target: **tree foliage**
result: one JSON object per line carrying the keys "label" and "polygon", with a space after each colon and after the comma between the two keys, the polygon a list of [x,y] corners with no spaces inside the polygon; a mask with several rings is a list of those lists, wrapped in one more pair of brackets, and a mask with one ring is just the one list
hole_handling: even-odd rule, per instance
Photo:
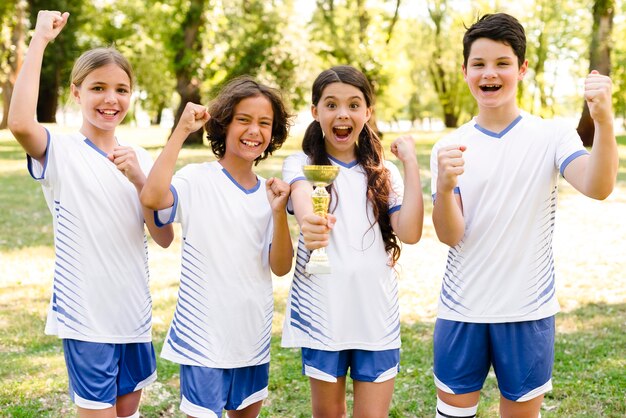
{"label": "tree foliage", "polygon": [[[208,103],[224,83],[238,75],[249,74],[267,84],[280,88],[296,110],[306,103],[313,78],[323,69],[339,64],[351,64],[363,71],[372,84],[377,97],[377,116],[387,121],[405,119],[412,121],[439,119],[449,126],[456,126],[475,114],[476,107],[462,76],[462,38],[465,28],[486,12],[505,11],[515,15],[525,27],[528,39],[527,54],[529,70],[518,91],[520,107],[545,117],[574,113],[582,95],[581,81],[590,68],[598,68],[598,62],[612,72],[616,113],[626,116],[626,23],[623,0],[528,0],[523,3],[494,0],[317,0],[309,3],[293,0],[108,0],[104,2],[88,2],[84,0],[5,0],[0,3],[0,85],[3,95],[3,111],[7,112],[14,79],[39,8],[56,9],[71,12],[68,26],[48,48],[44,59],[38,117],[42,121],[53,121],[57,106],[65,104],[71,66],[80,53],[91,47],[113,45],[129,58],[137,75],[133,105],[128,118],[132,121],[140,109],[147,112],[152,123],[159,123],[163,109],[179,109],[189,100]],[[304,3],[311,8],[312,14],[301,14]],[[24,5],[22,18],[16,5]]]}
{"label": "tree foliage", "polygon": [[293,11],[293,0],[286,0],[269,2],[262,0],[239,0],[224,2],[219,16],[215,16],[213,35],[205,47],[205,57],[211,57],[205,72],[205,81],[210,97],[214,96],[224,83],[237,76],[248,75],[255,77],[260,81],[281,89],[289,101],[296,106],[302,104],[305,87],[298,79],[297,72],[303,61],[295,52],[295,38],[289,25],[290,15]]}
{"label": "tree foliage", "polygon": [[[602,74],[610,75],[611,69],[611,40],[615,10],[615,0],[595,0],[592,8],[593,18],[593,26],[590,45],[589,71],[596,70]],[[584,145],[589,146],[593,145],[593,139],[595,130],[586,101],[584,101],[582,114],[577,129]]]}
{"label": "tree foliage", "polygon": [[0,123],[0,129],[7,128],[7,119],[12,92],[17,74],[24,56],[25,42],[25,30],[24,25],[26,4],[25,0],[8,0],[5,2],[0,3],[0,26],[2,30],[0,33],[0,85],[2,89],[3,114]]}
{"label": "tree foliage", "polygon": [[28,0],[30,12],[30,27],[34,28],[38,10],[57,10],[70,12],[71,24],[71,30],[63,30],[55,40],[49,44],[45,51],[41,73],[39,89],[39,98],[37,106],[37,119],[41,122],[56,122],[56,115],[61,94],[68,91],[69,79],[73,63],[80,54],[81,50],[78,39],[86,20],[91,15],[88,10],[90,4],[83,0]]}

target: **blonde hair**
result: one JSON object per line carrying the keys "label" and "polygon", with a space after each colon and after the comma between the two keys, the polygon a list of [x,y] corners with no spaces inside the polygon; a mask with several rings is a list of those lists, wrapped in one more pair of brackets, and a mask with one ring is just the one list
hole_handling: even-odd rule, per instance
{"label": "blonde hair", "polygon": [[97,48],[84,52],[76,61],[73,67],[70,78],[71,83],[79,87],[87,76],[93,71],[109,64],[114,64],[121,68],[128,76],[130,80],[130,86],[132,90],[134,82],[134,77],[132,67],[129,61],[118,51],[114,48],[108,47],[106,48]]}

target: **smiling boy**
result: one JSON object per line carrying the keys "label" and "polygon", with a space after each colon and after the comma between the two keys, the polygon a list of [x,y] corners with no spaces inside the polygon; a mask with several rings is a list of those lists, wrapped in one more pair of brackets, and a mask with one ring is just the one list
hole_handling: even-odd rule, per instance
{"label": "smiling boy", "polygon": [[526,40],[523,26],[511,15],[500,13],[484,16],[467,30],[463,42],[464,63],[462,68],[465,80],[478,105],[478,115],[434,146],[431,156],[434,225],[440,241],[450,246],[440,297],[434,336],[434,372],[438,395],[437,417],[475,417],[481,389],[490,367],[494,368],[501,394],[500,413],[503,418],[537,418],[544,394],[552,388],[551,377],[554,359],[555,315],[560,309],[555,292],[555,277],[552,245],[559,173],[580,192],[595,199],[605,199],[614,188],[618,165],[617,148],[613,128],[610,79],[594,71],[586,77],[584,96],[595,124],[594,145],[590,152],[586,150],[574,128],[563,122],[542,119],[520,110],[516,104],[517,85],[525,76],[528,66],[525,56]]}

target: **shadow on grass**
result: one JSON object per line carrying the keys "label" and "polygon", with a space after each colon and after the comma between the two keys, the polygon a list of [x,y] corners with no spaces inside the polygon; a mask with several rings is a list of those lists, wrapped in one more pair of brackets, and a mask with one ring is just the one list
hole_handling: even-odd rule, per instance
{"label": "shadow on grass", "polygon": [[[555,368],[553,377],[554,389],[546,397],[541,415],[546,418],[566,417],[613,418],[626,416],[624,400],[626,351],[626,304],[592,304],[557,316],[557,335]],[[59,342],[51,337],[43,337],[43,319],[33,314],[20,317],[20,306],[8,307],[5,303],[0,324],[3,339],[23,327],[29,336],[19,340],[24,346],[19,351],[15,345],[8,353],[5,345],[0,356],[0,409],[16,417],[51,416],[68,409],[69,401],[62,394],[67,384]],[[397,378],[390,418],[433,417],[436,399],[432,375],[432,323],[403,324],[402,337],[401,371]],[[272,358],[268,398],[262,411],[261,417],[288,418],[311,417],[309,380],[302,376],[299,349],[281,349],[279,334],[272,337]],[[158,382],[146,389],[141,411],[143,417],[183,417],[178,410],[178,365],[158,358]],[[494,376],[490,374],[483,390],[478,417],[497,416],[498,393]],[[160,332],[154,336],[157,355],[161,350],[164,334]],[[348,401],[351,406],[352,383],[348,382]],[[25,374],[28,384],[23,383]]]}

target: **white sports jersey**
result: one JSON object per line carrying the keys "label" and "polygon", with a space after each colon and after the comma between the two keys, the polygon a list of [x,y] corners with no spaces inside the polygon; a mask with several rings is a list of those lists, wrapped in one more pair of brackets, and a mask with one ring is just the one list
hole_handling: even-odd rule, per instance
{"label": "white sports jersey", "polygon": [[174,207],[158,212],[161,219],[169,213],[166,223],[174,221],[181,223],[183,239],[180,286],[175,314],[161,353],[163,358],[182,364],[218,368],[236,368],[268,363],[273,311],[272,283],[269,262],[269,251],[273,230],[272,212],[267,197],[264,179],[260,178],[256,186],[248,191],[234,180],[218,161],[188,165],[177,172],[172,181],[172,188],[175,198]]}
{"label": "white sports jersey", "polygon": [[[45,332],[63,338],[102,343],[151,342],[151,324],[152,304],[149,289],[148,256],[142,209],[135,187],[98,148],[82,134],[51,135],[48,131],[48,142],[44,165],[28,156],[28,167],[31,175],[41,183],[46,201],[53,216],[55,252],[56,258],[51,302]],[[152,161],[146,150],[133,146],[143,171],[148,174]]]}
{"label": "white sports jersey", "polygon": [[[333,160],[332,164],[340,167],[340,173],[334,181],[330,212],[336,215],[337,221],[330,235],[329,245],[326,249],[332,271],[330,274],[310,275],[304,271],[310,255],[300,235],[297,253],[295,272],[287,303],[287,311],[283,327],[282,345],[286,347],[304,347],[332,351],[355,349],[377,351],[400,348],[400,329],[397,274],[389,264],[390,259],[385,249],[378,222],[372,225],[373,213],[371,205],[366,198],[366,176],[362,167],[355,162],[347,165]],[[301,166],[311,163],[305,153],[297,153],[284,160],[283,171],[284,181],[291,183],[305,179]],[[392,191],[389,197],[389,213],[400,209],[403,196],[403,181],[397,168],[391,162],[384,162],[391,175]]]}
{"label": "white sports jersey", "polygon": [[432,191],[436,195],[438,167],[437,154],[441,147],[453,144],[466,144],[464,173],[458,177],[458,191],[461,197],[465,224],[465,233],[460,243],[450,249],[440,295],[438,317],[445,319],[467,322],[490,323],[536,320],[553,315],[560,309],[555,293],[555,278],[552,245],[557,197],[557,177],[574,158],[587,153],[575,130],[562,121],[544,119],[523,113],[499,134],[485,130],[473,120],[465,124],[436,144],[431,153]]}

